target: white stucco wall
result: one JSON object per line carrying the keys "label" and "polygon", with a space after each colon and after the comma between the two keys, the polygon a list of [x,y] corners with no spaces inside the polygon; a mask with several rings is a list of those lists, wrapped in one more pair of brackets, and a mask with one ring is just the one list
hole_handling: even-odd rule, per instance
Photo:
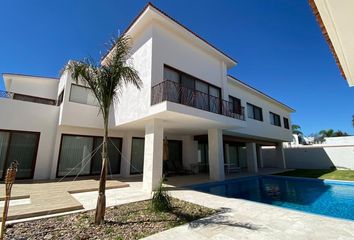
{"label": "white stucco wall", "polygon": [[59,80],[54,78],[47,78],[32,76],[12,75],[4,74],[4,78],[5,82],[6,90],[10,92],[20,93],[21,94],[56,100],[57,99],[57,95]]}
{"label": "white stucco wall", "polygon": [[[284,151],[287,168],[292,169],[327,169],[333,167],[342,168],[346,168],[354,170],[354,146],[327,146],[305,146],[290,148],[284,148]],[[275,155],[275,148],[264,148],[262,149],[264,165],[266,167],[272,167],[276,166]]]}
{"label": "white stucco wall", "polygon": [[[235,129],[234,132],[244,134],[253,137],[260,137],[269,139],[273,139],[279,141],[292,141],[292,134],[291,130],[284,128],[283,116],[289,119],[289,125],[291,128],[291,121],[290,112],[276,104],[269,101],[255,93],[248,91],[244,88],[232,82],[235,81],[231,79],[229,82],[229,94],[237,98],[241,99],[241,104],[245,109],[245,116],[247,127]],[[262,108],[263,117],[263,121],[260,121],[253,119],[247,117],[247,103],[255,105]],[[269,113],[270,111],[279,115],[281,119],[281,127],[270,124],[270,117]]]}
{"label": "white stucco wall", "polygon": [[134,38],[131,51],[131,57],[129,61],[132,66],[138,71],[140,79],[142,80],[142,86],[139,91],[134,85],[130,84],[124,86],[119,97],[119,101],[115,101],[114,105],[114,109],[115,123],[117,125],[127,122],[135,120],[143,117],[147,115],[149,111],[151,95],[151,75],[152,41],[153,43],[152,34],[152,30],[151,26],[145,29],[142,33]]}
{"label": "white stucco wall", "polygon": [[345,136],[343,137],[335,137],[325,138],[325,144],[338,145],[354,145],[354,136]]}
{"label": "white stucco wall", "polygon": [[50,171],[52,163],[52,160],[55,143],[56,130],[58,121],[59,108],[55,106],[8,99],[0,98],[0,121],[0,129],[14,130],[29,131],[40,132],[40,137],[34,176],[35,179],[48,179],[50,176]]}
{"label": "white stucco wall", "polygon": [[224,66],[222,61],[199,48],[177,34],[176,32],[169,29],[156,21],[153,30],[153,54],[152,85],[155,85],[163,80],[163,70],[164,64],[168,65],[200,79],[210,83],[218,87],[222,87],[223,85],[222,81],[225,81],[226,73],[226,69]]}
{"label": "white stucco wall", "polygon": [[[68,72],[65,72],[62,76],[59,85],[58,96],[64,88],[64,95],[63,102],[60,107],[59,124],[61,126],[71,126],[91,128],[103,128],[103,124],[102,115],[99,111],[99,107],[91,105],[79,103],[74,102],[70,101],[71,84],[76,83]],[[111,109],[109,121],[109,127],[111,128],[115,126],[115,117],[112,105]],[[83,85],[82,82],[78,84]]]}

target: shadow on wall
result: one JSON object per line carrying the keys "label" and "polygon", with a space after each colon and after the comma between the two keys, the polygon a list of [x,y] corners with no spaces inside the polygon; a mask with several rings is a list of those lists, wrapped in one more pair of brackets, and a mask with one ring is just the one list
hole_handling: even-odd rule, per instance
{"label": "shadow on wall", "polygon": [[[284,152],[286,161],[287,168],[292,169],[324,169],[337,168],[354,169],[354,146],[300,146],[302,147],[290,148],[284,148]],[[276,161],[276,157],[275,148],[263,148],[262,151],[263,157],[264,167],[278,167],[278,162]]]}

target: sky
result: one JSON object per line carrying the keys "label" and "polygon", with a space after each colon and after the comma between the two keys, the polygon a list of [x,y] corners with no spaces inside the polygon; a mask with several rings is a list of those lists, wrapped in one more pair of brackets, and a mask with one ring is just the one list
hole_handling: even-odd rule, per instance
{"label": "sky", "polygon": [[[178,0],[152,0],[153,4],[238,61],[238,65],[228,72],[232,75],[297,110],[292,116],[292,122],[301,126],[306,135],[330,128],[344,131],[354,135],[352,124],[354,88],[349,88],[347,83],[341,76],[339,70],[317,23],[307,0]],[[77,60],[90,56],[98,60],[106,51],[105,43],[112,37],[124,31],[148,2],[141,0],[120,1],[116,0],[0,0],[0,73],[19,73],[23,74],[58,77],[61,69],[71,59]],[[0,90],[4,88],[2,76],[0,78]]]}

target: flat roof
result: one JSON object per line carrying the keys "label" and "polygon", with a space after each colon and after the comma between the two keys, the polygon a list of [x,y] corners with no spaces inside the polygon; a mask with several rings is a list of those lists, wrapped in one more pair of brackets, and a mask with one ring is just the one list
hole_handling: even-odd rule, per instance
{"label": "flat roof", "polygon": [[58,80],[61,78],[55,77],[44,76],[36,75],[23,74],[15,73],[2,73],[2,76],[5,77],[6,75],[13,76],[19,76],[28,77],[39,78],[43,78],[54,79]]}

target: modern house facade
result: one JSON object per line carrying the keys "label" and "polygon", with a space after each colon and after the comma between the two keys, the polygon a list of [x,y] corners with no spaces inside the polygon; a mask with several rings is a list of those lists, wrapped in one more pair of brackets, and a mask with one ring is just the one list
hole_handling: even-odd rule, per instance
{"label": "modern house facade", "polygon": [[[138,72],[143,83],[142,89],[138,90],[131,86],[125,86],[119,100],[112,106],[109,123],[109,174],[127,177],[143,173],[143,187],[150,192],[160,181],[164,168],[171,172],[180,173],[192,173],[207,172],[212,180],[223,180],[229,172],[243,170],[257,172],[259,168],[266,167],[286,168],[282,143],[292,141],[291,124],[291,115],[293,109],[227,74],[229,69],[236,66],[236,61],[149,3],[123,34],[130,35],[132,42],[132,54],[129,60]],[[81,84],[73,81],[69,72],[63,72],[60,79],[12,74],[3,74],[6,90],[1,92],[0,105],[0,168],[3,177],[5,168],[13,159],[20,162],[19,178],[49,179],[80,175],[97,175],[100,170],[100,145],[102,141],[103,125],[95,99],[89,89]],[[263,166],[261,146],[276,146],[276,160],[274,166]]]}

